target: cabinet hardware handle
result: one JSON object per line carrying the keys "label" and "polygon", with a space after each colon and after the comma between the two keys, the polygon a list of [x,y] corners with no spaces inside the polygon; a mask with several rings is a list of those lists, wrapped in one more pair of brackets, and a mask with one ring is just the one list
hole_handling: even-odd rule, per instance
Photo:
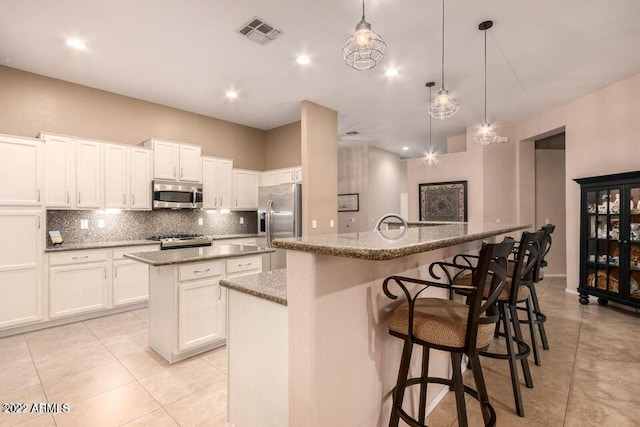
{"label": "cabinet hardware handle", "polygon": [[41,227],[40,217],[38,214],[37,218],[38,222],[38,229],[42,228]]}
{"label": "cabinet hardware handle", "polygon": [[173,170],[173,176],[175,179],[176,175],[176,168],[174,165]]}
{"label": "cabinet hardware handle", "polygon": [[123,193],[123,205],[126,205],[126,195],[127,194]]}
{"label": "cabinet hardware handle", "polygon": [[118,271],[117,266],[114,266],[114,277],[117,278],[118,276]]}
{"label": "cabinet hardware handle", "polygon": [[40,202],[41,200],[41,195],[39,187],[37,190],[37,201]]}
{"label": "cabinet hardware handle", "polygon": [[107,279],[107,271],[106,267],[103,267],[104,271],[104,278]]}
{"label": "cabinet hardware handle", "polygon": [[205,269],[207,270],[194,270],[193,273],[196,274],[203,274],[210,271],[210,269]]}
{"label": "cabinet hardware handle", "polygon": [[236,197],[235,202],[235,206],[237,207],[238,206],[238,202]]}
{"label": "cabinet hardware handle", "polygon": [[180,171],[180,176],[182,179],[183,175],[183,169],[181,166]]}
{"label": "cabinet hardware handle", "polygon": [[133,207],[135,204],[135,194],[134,192],[131,196],[132,201],[131,203]]}
{"label": "cabinet hardware handle", "polygon": [[80,191],[78,192],[77,203],[80,204],[81,204],[81,193]]}
{"label": "cabinet hardware handle", "polygon": [[76,256],[72,257],[72,259],[77,260],[82,259],[86,259],[90,257],[88,256]]}
{"label": "cabinet hardware handle", "polygon": [[214,203],[214,207],[217,207],[217,198],[215,198]]}
{"label": "cabinet hardware handle", "polygon": [[218,300],[220,300],[222,295],[222,290],[221,286],[218,285],[219,291],[219,295]]}
{"label": "cabinet hardware handle", "polygon": [[70,202],[70,195],[69,191],[66,191],[66,203],[69,204]]}
{"label": "cabinet hardware handle", "polygon": [[251,261],[250,263],[238,264],[238,267],[245,267],[250,266],[252,265]]}

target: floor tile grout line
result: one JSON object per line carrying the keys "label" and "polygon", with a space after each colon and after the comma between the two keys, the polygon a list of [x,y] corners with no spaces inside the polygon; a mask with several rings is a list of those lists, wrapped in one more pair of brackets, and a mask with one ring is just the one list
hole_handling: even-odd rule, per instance
{"label": "floor tile grout line", "polygon": [[569,390],[567,396],[567,400],[565,408],[565,415],[563,421],[563,425],[566,425],[567,420],[567,416],[569,408],[569,403],[573,386],[574,376],[576,365],[577,356],[579,349],[580,338],[582,331],[583,321],[585,312],[584,307],[581,307],[580,324],[578,335],[578,339],[574,355],[571,376],[571,380],[569,384]]}

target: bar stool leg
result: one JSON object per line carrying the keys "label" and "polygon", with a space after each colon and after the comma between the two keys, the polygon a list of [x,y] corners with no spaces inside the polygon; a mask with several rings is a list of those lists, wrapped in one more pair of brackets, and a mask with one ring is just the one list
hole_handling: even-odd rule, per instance
{"label": "bar stool leg", "polygon": [[546,334],[544,323],[545,319],[538,316],[542,314],[538,300],[536,290],[536,285],[534,284],[530,286],[531,296],[533,304],[533,310],[536,316],[539,331],[543,347],[544,350],[549,350],[549,346]]}
{"label": "bar stool leg", "polygon": [[489,399],[479,358],[480,356],[476,355],[470,358],[470,364],[471,364],[477,391],[478,393],[482,414],[486,426],[490,421],[491,415],[487,406],[489,403]]}
{"label": "bar stool leg", "polygon": [[413,343],[407,337],[404,341],[403,351],[395,390],[394,391],[392,409],[389,423],[389,427],[397,427],[399,423],[399,414],[396,408],[401,408],[408,378],[408,373],[410,365],[413,347]]}
{"label": "bar stool leg", "polygon": [[467,419],[465,399],[461,368],[462,358],[462,353],[451,353],[452,366],[453,370],[452,378],[456,400],[457,413],[458,417],[458,425],[462,427],[467,427],[468,423]]}
{"label": "bar stool leg", "polygon": [[[518,344],[518,353],[525,351],[527,349],[520,343],[524,343],[523,336],[521,330],[520,323],[518,319],[517,308],[514,304],[509,306],[511,318],[514,328],[514,334]],[[529,366],[528,361],[528,357],[524,357],[520,359],[525,380],[526,388],[533,388],[533,383]]]}
{"label": "bar stool leg", "polygon": [[537,343],[537,338],[535,328],[535,323],[534,319],[537,319],[532,309],[531,296],[525,302],[528,320],[529,330],[530,331],[532,350],[533,348],[534,361],[537,366],[541,366],[541,361],[539,349]]}
{"label": "bar stool leg", "polygon": [[419,422],[424,423],[426,412],[427,384],[429,357],[430,353],[430,349],[423,346],[422,349],[423,352],[422,357],[421,383],[420,388],[419,415]]}
{"label": "bar stool leg", "polygon": [[519,416],[524,417],[524,411],[518,375],[516,354],[513,347],[513,340],[510,323],[511,322],[508,305],[507,303],[500,303],[500,309],[504,314],[504,326],[509,365],[512,383],[512,387],[513,391],[516,410]]}

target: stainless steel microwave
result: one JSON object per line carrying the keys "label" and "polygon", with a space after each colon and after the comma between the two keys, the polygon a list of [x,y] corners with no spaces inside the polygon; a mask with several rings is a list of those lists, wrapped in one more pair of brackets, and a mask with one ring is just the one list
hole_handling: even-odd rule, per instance
{"label": "stainless steel microwave", "polygon": [[187,209],[202,208],[203,204],[203,189],[202,184],[186,182],[153,180],[153,209],[160,209],[164,208],[175,209]]}

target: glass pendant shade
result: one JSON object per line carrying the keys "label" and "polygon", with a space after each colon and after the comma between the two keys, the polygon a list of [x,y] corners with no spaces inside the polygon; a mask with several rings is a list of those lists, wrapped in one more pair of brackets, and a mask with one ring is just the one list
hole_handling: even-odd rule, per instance
{"label": "glass pendant shade", "polygon": [[484,122],[477,133],[474,138],[475,142],[482,145],[488,145],[492,143],[498,138],[496,133],[487,122]]}
{"label": "glass pendant shade", "polygon": [[383,60],[386,44],[382,38],[372,30],[371,25],[363,19],[356,27],[356,31],[346,41],[342,51],[344,60],[347,65],[357,70],[368,70],[374,67]]}
{"label": "glass pendant shade", "polygon": [[454,98],[450,95],[448,91],[443,87],[438,93],[438,94],[432,103],[428,106],[428,112],[431,117],[443,120],[447,119],[451,117],[456,114],[459,108],[459,105]]}
{"label": "glass pendant shade", "polygon": [[428,152],[430,153],[427,153],[424,160],[424,164],[429,166],[433,166],[439,163],[439,159],[437,155],[437,154],[433,152]]}

